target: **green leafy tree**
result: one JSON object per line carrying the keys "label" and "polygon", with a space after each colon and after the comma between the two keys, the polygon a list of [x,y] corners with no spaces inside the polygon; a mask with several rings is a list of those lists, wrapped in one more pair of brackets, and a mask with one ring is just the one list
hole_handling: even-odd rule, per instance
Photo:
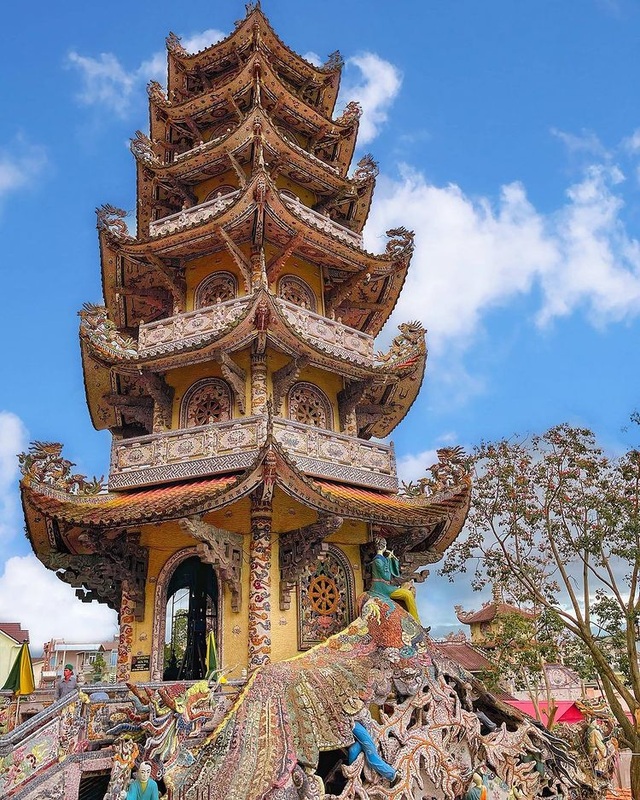
{"label": "green leafy tree", "polygon": [[501,613],[484,648],[487,656],[499,666],[499,670],[492,670],[482,675],[483,682],[491,688],[498,688],[505,685],[518,691],[524,691],[532,702],[536,718],[550,730],[554,726],[557,707],[545,668],[546,664],[558,662],[562,657],[562,630],[555,615],[544,609],[539,611],[523,610],[523,614],[515,610]]}
{"label": "green leafy tree", "polygon": [[475,589],[492,582],[502,586],[515,605],[529,604],[549,615],[579,646],[584,669],[593,668],[620,729],[622,743],[632,749],[631,777],[633,796],[640,799],[640,670],[638,663],[638,623],[640,608],[640,452],[633,450],[618,459],[608,458],[597,445],[592,431],[564,424],[528,440],[504,440],[477,446],[472,458],[475,474],[474,497],[468,519],[466,537],[449,549],[443,572],[451,577],[470,570]]}
{"label": "green leafy tree", "polygon": [[99,683],[103,678],[106,671],[106,663],[102,654],[98,653],[93,663],[93,674],[92,678],[94,683]]}

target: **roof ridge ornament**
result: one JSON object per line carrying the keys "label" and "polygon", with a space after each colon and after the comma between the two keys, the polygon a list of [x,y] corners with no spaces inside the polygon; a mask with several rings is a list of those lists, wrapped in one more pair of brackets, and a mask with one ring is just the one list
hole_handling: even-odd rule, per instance
{"label": "roof ridge ornament", "polygon": [[187,56],[189,54],[182,44],[181,37],[171,31],[166,38],[166,46],[168,51],[173,54],[183,56]]}
{"label": "roof ridge ornament", "polygon": [[27,453],[23,452],[17,455],[23,478],[29,482],[33,481],[76,495],[97,495],[105,489],[103,476],[89,480],[84,475],[71,473],[71,469],[75,464],[62,457],[63,444],[55,442],[35,441],[30,444]]}
{"label": "roof ridge ornament", "polygon": [[342,70],[345,63],[344,59],[339,50],[336,50],[329,54],[326,62],[322,66],[322,71],[331,71]]}

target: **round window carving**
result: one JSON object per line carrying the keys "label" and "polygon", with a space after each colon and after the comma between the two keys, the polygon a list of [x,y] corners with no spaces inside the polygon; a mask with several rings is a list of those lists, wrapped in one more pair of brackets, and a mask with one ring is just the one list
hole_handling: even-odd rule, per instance
{"label": "round window carving", "polygon": [[195,298],[195,308],[202,308],[214,305],[218,303],[237,298],[237,282],[235,276],[228,272],[217,272],[210,275],[203,280],[196,289]]}
{"label": "round window carving", "polygon": [[206,196],[205,201],[206,202],[218,199],[236,191],[236,188],[230,185],[223,185],[215,188]]}
{"label": "round window carving", "polygon": [[315,294],[309,285],[301,279],[292,275],[285,275],[280,280],[278,286],[278,295],[289,302],[315,312],[317,307]]}
{"label": "round window carving", "polygon": [[330,404],[326,396],[322,391],[312,384],[304,382],[294,384],[289,393],[289,419],[307,425],[328,429],[332,428],[332,413]]}
{"label": "round window carving", "polygon": [[207,379],[197,383],[189,389],[183,400],[181,418],[181,427],[185,428],[201,426],[231,420],[231,396],[229,388],[225,381],[218,379]]}

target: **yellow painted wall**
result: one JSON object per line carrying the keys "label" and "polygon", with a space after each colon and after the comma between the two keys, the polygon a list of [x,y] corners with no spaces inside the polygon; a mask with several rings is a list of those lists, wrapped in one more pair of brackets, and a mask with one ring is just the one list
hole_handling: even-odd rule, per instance
{"label": "yellow painted wall", "polygon": [[[247,666],[248,650],[248,620],[250,537],[250,501],[245,498],[229,507],[206,515],[204,520],[223,529],[244,534],[242,590],[242,605],[239,612],[232,611],[230,591],[223,584],[218,612],[222,634],[218,641],[220,662],[231,678],[240,678]],[[277,661],[297,655],[297,602],[295,590],[291,593],[290,609],[280,611],[279,534],[309,524],[317,518],[317,512],[303,505],[277,488],[274,498],[271,571],[271,622],[272,660]],[[196,542],[179,525],[177,521],[165,521],[157,525],[144,526],[141,530],[141,545],[150,549],[143,621],[133,623],[132,656],[151,656],[153,642],[153,614],[158,578],[168,560],[177,552],[194,546]],[[356,598],[363,590],[363,584],[359,545],[368,540],[366,523],[346,519],[340,529],[326,539],[340,548],[348,558],[354,574]],[[150,680],[150,672],[132,672],[131,679],[136,683]]]}
{"label": "yellow painted wall", "polygon": [[[153,644],[153,614],[158,577],[168,560],[177,552],[196,545],[195,540],[182,530],[177,521],[166,521],[157,526],[147,526],[142,530],[141,545],[149,548],[149,559],[145,597],[145,609],[143,621],[134,622],[132,656],[142,656],[151,655]],[[249,587],[249,571],[246,567],[243,571],[243,584],[242,588],[243,602],[240,612],[232,612],[230,592],[222,583],[221,600],[218,610],[220,629],[223,633],[218,642],[219,656],[224,669],[235,667],[228,677],[239,678],[247,663],[248,620],[247,613],[247,603]],[[151,679],[149,671],[131,673],[131,679],[135,682],[143,682]],[[244,562],[248,565],[249,553],[249,538],[245,537]]]}
{"label": "yellow painted wall", "polygon": [[0,631],[0,686],[4,685],[20,648],[20,644],[18,644],[10,637]]}
{"label": "yellow painted wall", "polygon": [[237,174],[231,169],[221,175],[219,175],[202,182],[193,188],[196,195],[198,204],[204,202],[207,197],[219,187],[224,186],[228,186],[239,187],[239,180]]}

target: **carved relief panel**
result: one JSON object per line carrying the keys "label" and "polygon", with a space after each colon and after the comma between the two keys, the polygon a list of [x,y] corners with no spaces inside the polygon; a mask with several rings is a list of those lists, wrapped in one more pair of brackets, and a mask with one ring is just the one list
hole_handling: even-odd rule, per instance
{"label": "carved relief panel", "polygon": [[232,273],[224,271],[220,271],[212,274],[203,279],[197,287],[195,292],[194,305],[195,308],[203,308],[215,305],[219,303],[237,298],[237,282],[236,278]]}
{"label": "carved relief panel", "polygon": [[308,649],[347,627],[354,618],[355,596],[354,579],[351,566],[346,556],[338,547],[329,544],[327,551],[319,560],[307,566],[303,571],[298,582],[297,600],[298,604],[298,646],[300,650]]}

